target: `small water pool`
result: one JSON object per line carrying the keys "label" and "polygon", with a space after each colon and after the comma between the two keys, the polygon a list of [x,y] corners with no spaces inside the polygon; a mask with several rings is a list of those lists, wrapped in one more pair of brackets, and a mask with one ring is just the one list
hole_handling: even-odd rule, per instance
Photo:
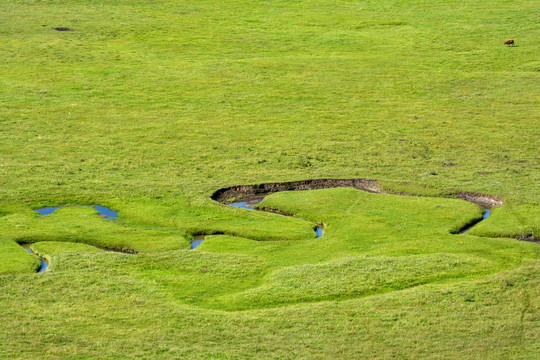
{"label": "small water pool", "polygon": [[[118,217],[117,211],[112,210],[106,207],[99,205],[76,205],[74,206],[88,207],[92,207],[96,210],[102,215],[104,219],[111,220],[117,219]],[[66,206],[60,206],[56,207],[47,207],[38,209],[34,209],[34,212],[35,211],[42,215],[49,215],[53,213],[58,209],[68,207]]]}
{"label": "small water pool", "polygon": [[234,207],[237,207],[249,210],[255,210],[254,206],[260,203],[264,198],[265,197],[253,197],[255,198],[251,198],[245,199],[246,201],[231,203],[227,205]]}
{"label": "small water pool", "polygon": [[191,249],[194,249],[201,245],[201,244],[205,239],[206,235],[196,235],[191,242]]}
{"label": "small water pool", "polygon": [[94,208],[96,210],[106,219],[109,220],[116,219],[118,218],[118,214],[117,211],[112,210],[106,207],[99,205],[95,205]]}

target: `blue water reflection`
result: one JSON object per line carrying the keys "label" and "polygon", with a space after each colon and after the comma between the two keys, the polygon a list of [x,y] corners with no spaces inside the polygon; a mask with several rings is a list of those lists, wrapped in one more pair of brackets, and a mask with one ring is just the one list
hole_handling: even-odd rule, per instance
{"label": "blue water reflection", "polygon": [[34,211],[35,211],[42,215],[47,215],[51,214],[55,211],[61,208],[63,208],[63,206],[58,206],[60,207],[47,207],[39,209],[35,209]]}
{"label": "blue water reflection", "polygon": [[116,219],[118,218],[118,214],[117,211],[112,210],[106,207],[98,205],[95,205],[94,208],[95,209],[106,219],[110,220],[111,219]]}
{"label": "blue water reflection", "polygon": [[485,208],[485,211],[481,220],[478,221],[471,224],[465,228],[461,230],[458,234],[461,235],[466,234],[469,229],[470,231],[470,229],[481,221],[486,219],[486,218],[490,217],[491,213],[491,209]]}
{"label": "blue water reflection", "polygon": [[[117,211],[112,210],[106,207],[100,205],[96,205],[92,207],[97,210],[104,218],[105,219],[110,220],[117,219],[118,215]],[[47,207],[33,210],[37,212],[41,215],[49,215],[53,213],[57,210],[61,208],[65,208],[67,206],[60,206],[56,207]],[[88,205],[76,205],[78,206],[87,207],[91,207]]]}
{"label": "blue water reflection", "polygon": [[194,249],[201,245],[204,240],[205,239],[202,239],[198,240],[193,240],[191,243],[191,249]]}
{"label": "blue water reflection", "polygon": [[45,259],[40,257],[30,248],[30,244],[26,244],[21,246],[29,253],[35,255],[39,257],[41,264],[40,268],[38,272],[38,273],[42,273],[45,272],[49,264],[48,263]]}

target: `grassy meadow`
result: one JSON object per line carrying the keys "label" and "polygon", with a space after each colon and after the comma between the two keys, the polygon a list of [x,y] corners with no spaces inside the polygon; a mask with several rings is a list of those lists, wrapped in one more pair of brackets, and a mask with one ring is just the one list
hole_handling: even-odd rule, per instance
{"label": "grassy meadow", "polygon": [[[540,232],[540,165],[538,159],[540,132],[540,6],[537,1],[371,1],[59,0],[5,0],[0,3],[0,359],[535,359],[540,357],[540,244],[516,240],[516,236],[538,239]],[[285,192],[269,195],[259,204],[294,216],[229,207],[210,199],[215,190],[232,185],[292,181],[321,178],[366,178],[376,180],[386,194],[374,194],[348,188]],[[480,206],[450,197],[460,191],[484,193],[504,198],[504,205],[493,209],[491,216],[461,236],[454,233],[484,214]],[[92,207],[68,206],[96,204],[119,211],[117,221],[104,220]],[[32,251],[51,262],[46,273],[35,273],[41,261],[18,244],[32,243]],[[190,250],[190,240],[199,234],[209,234],[200,247]],[[69,205],[43,217],[32,209]],[[323,226],[323,237],[315,238],[314,226]],[[102,248],[136,252],[132,254],[107,251]],[[517,46],[503,45],[512,38]]]}

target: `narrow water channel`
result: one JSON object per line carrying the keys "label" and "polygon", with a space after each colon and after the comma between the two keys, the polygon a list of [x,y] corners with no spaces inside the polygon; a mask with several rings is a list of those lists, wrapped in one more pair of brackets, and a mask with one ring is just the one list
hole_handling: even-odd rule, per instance
{"label": "narrow water channel", "polygon": [[27,252],[36,256],[40,259],[41,263],[40,270],[39,268],[38,273],[42,273],[45,272],[49,265],[48,261],[44,258],[41,257],[34,252],[31,248],[31,244],[21,244],[21,245]]}
{"label": "narrow water channel", "polygon": [[[118,218],[118,212],[105,207],[100,205],[71,205],[73,206],[88,207],[92,207],[99,212],[102,217],[107,220],[114,220]],[[48,261],[37,254],[30,248],[31,244],[20,244],[27,252],[36,256],[41,260],[41,266],[38,272],[39,273],[45,272],[49,265]],[[60,206],[56,207],[47,207],[33,210],[37,212],[41,215],[49,215],[53,213],[57,210],[69,206]],[[105,248],[100,246],[94,246],[106,251],[125,253],[134,255],[135,251],[127,250],[121,250]]]}
{"label": "narrow water channel", "polygon": [[[255,205],[259,204],[265,197],[263,196],[254,197],[243,200],[246,200],[241,202],[237,202],[226,204],[229,206],[241,208],[254,211],[255,210]],[[196,235],[191,242],[191,248],[194,249],[201,245],[207,235]],[[323,229],[317,225],[314,229],[316,234],[316,238],[321,238],[323,235]],[[265,211],[263,208],[261,211]]]}
{"label": "narrow water channel", "polygon": [[477,225],[480,222],[490,217],[491,213],[491,209],[485,208],[485,211],[482,218],[475,222],[467,226],[458,233],[458,235],[462,235],[464,234],[473,227]]}
{"label": "narrow water channel", "polygon": [[[241,202],[236,202],[227,204],[227,205],[241,208],[249,210],[257,210],[253,207],[260,203],[265,197],[257,197],[249,198]],[[487,208],[484,208],[484,213],[482,218],[466,227],[459,232],[458,235],[462,235],[464,234],[480,222],[490,217],[491,213],[491,209]],[[194,237],[191,243],[191,248],[194,249],[198,247],[205,239],[205,235],[198,235]],[[316,238],[321,238],[323,235],[323,229],[317,225],[314,229],[316,233]]]}

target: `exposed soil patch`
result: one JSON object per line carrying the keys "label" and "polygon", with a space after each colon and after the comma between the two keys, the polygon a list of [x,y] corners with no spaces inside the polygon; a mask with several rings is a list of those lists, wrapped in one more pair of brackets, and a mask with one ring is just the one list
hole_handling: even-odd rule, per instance
{"label": "exposed soil patch", "polygon": [[230,202],[229,199],[241,199],[247,197],[253,197],[271,193],[283,191],[310,190],[343,187],[350,187],[374,193],[383,193],[379,184],[373,180],[365,179],[316,179],[312,180],[308,180],[288,182],[278,183],[267,183],[252,185],[240,185],[219,189],[211,197],[212,199],[223,203]]}
{"label": "exposed soil patch", "polygon": [[60,31],[73,31],[72,29],[65,27],[56,27],[52,29],[55,29],[53,30]]}
{"label": "exposed soil patch", "polygon": [[504,200],[501,198],[493,195],[477,193],[473,192],[458,192],[458,193],[451,195],[451,197],[460,198],[460,199],[474,203],[488,209],[491,209],[497,206],[501,206],[504,204]]}
{"label": "exposed soil patch", "polygon": [[[277,183],[267,183],[251,185],[239,185],[220,189],[213,193],[212,199],[222,203],[229,203],[234,200],[252,198],[271,193],[283,191],[310,190],[343,187],[350,187],[373,193],[385,193],[377,182],[373,180],[361,178],[355,179],[319,179]],[[470,192],[456,192],[448,195],[448,197],[457,198],[474,203],[488,209],[503,205],[505,201],[501,198],[493,195]],[[411,196],[415,196],[407,193],[401,193],[398,195]]]}
{"label": "exposed soil patch", "polygon": [[[96,247],[96,248],[110,252],[114,252],[128,254],[137,254],[138,252],[134,250],[130,249],[120,249],[104,247],[103,246],[91,245],[92,246]],[[89,243],[88,245],[90,245]]]}
{"label": "exposed soil patch", "polygon": [[534,242],[535,243],[540,244],[540,238],[533,235],[527,235],[524,234],[517,236],[516,239],[522,241]]}
{"label": "exposed soil patch", "polygon": [[[257,207],[256,210],[272,213],[284,216],[292,217],[296,217],[294,214],[288,213],[284,211],[277,209],[266,207]],[[300,219],[308,221],[308,220],[300,218]]]}

